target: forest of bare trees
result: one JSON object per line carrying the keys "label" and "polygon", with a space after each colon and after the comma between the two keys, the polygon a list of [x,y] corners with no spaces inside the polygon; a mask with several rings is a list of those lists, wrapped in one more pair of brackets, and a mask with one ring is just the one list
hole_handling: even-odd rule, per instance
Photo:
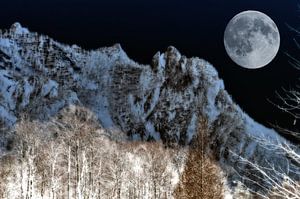
{"label": "forest of bare trees", "polygon": [[[160,199],[167,198],[186,198],[219,199],[224,198],[227,190],[226,179],[220,167],[210,152],[207,143],[209,143],[207,122],[203,119],[199,123],[198,133],[194,138],[190,146],[166,147],[160,142],[149,142],[118,140],[114,140],[110,132],[101,127],[92,113],[83,108],[72,106],[65,110],[55,118],[45,122],[33,121],[25,117],[19,121],[15,128],[7,138],[11,139],[7,152],[0,157],[0,198],[7,199],[70,199],[127,198],[131,199],[142,198]],[[299,192],[300,188],[299,182],[278,171],[276,176],[268,176],[265,169],[256,164],[245,159],[240,159],[240,161],[250,166],[268,180],[259,185],[263,188],[270,189],[264,185],[273,184],[272,190],[267,190],[270,194],[253,193],[260,198],[300,198]],[[259,140],[260,144],[268,148],[273,148],[275,153],[288,154],[293,161],[289,171],[300,165],[300,160],[298,150],[299,146],[293,145],[275,145],[263,140]],[[252,190],[243,189],[243,185],[237,190],[233,198],[254,198]]]}
{"label": "forest of bare trees", "polygon": [[91,199],[96,198],[171,198],[175,186],[179,178],[179,174],[184,162],[184,153],[176,149],[165,149],[161,143],[117,142],[109,139],[107,134],[102,129],[98,127],[94,119],[86,110],[81,109],[77,109],[71,113],[65,113],[58,119],[44,124],[36,121],[31,122],[25,119],[19,122],[16,128],[13,149],[1,158],[0,177],[0,198],[21,198],[28,199],[49,198],[53,199],[58,198],[74,198],[83,199],[87,198]]}
{"label": "forest of bare trees", "polygon": [[199,147],[202,143],[199,135],[192,148],[182,147],[166,148],[161,142],[129,142],[112,140],[107,132],[100,127],[91,113],[83,108],[72,107],[56,118],[47,122],[31,121],[25,118],[18,123],[14,132],[14,140],[11,150],[0,158],[0,198],[7,199],[54,199],[58,198],[75,199],[112,198],[152,198],[156,199],[167,198],[222,198],[223,190],[223,182],[220,170],[216,164],[204,155],[203,147]]}

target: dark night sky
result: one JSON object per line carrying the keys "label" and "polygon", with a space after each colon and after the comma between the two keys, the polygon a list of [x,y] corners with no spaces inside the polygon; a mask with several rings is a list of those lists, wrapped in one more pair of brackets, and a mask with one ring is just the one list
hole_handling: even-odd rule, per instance
{"label": "dark night sky", "polygon": [[[293,42],[294,36],[297,40],[297,35],[287,28],[286,23],[298,28],[300,13],[298,9],[296,0],[208,0],[204,1],[198,0],[131,0],[127,1],[123,0],[17,0],[2,1],[0,8],[0,28],[4,29],[9,28],[11,24],[17,21],[31,30],[48,35],[56,40],[69,44],[77,44],[87,49],[93,49],[104,46],[109,46],[115,43],[120,43],[129,56],[140,63],[149,64],[153,55],[158,51],[165,51],[169,45],[173,45],[182,53],[189,57],[196,56],[206,59],[216,67],[221,78],[224,79],[226,88],[233,98],[242,108],[246,112],[256,120],[268,126],[270,123],[295,128],[300,126],[292,126],[293,120],[287,115],[278,110],[266,100],[270,99],[276,102],[275,91],[280,91],[282,87],[288,88],[294,85],[300,73],[288,64],[288,58],[285,54],[286,51],[296,56],[299,52]],[[281,48],[279,54],[273,62],[264,68],[255,70],[244,69],[236,65],[226,54],[223,43],[223,36],[226,25],[234,15],[245,10],[258,10],[270,16],[278,26],[281,36]]]}

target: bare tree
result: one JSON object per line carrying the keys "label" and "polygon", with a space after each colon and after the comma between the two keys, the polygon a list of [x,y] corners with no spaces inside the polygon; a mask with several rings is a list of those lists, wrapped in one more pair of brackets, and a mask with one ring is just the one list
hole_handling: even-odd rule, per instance
{"label": "bare tree", "polygon": [[[243,158],[239,156],[239,161],[251,168],[254,173],[250,174],[259,180],[253,182],[253,178],[245,176],[241,176],[244,181],[251,181],[259,186],[262,191],[258,192],[250,188],[250,191],[263,198],[285,199],[300,198],[300,145],[287,142],[271,142],[267,139],[257,138],[253,138],[267,151],[273,151],[271,152],[286,158],[287,168],[279,168],[275,165],[270,163],[266,166],[262,166],[255,162]],[[293,125],[297,125],[297,122],[300,118],[300,94],[299,90],[300,86],[296,85],[293,89],[283,89],[284,94],[276,93],[281,103],[277,104],[272,102],[276,107],[292,116],[294,119]],[[275,126],[277,130],[285,134],[293,136],[299,141],[300,139],[300,132],[297,130],[291,130],[277,126]],[[289,54],[287,54],[290,59],[290,64],[300,71],[300,61]],[[296,29],[289,27],[298,34],[300,33]],[[300,48],[299,44],[295,39],[296,46]]]}
{"label": "bare tree", "polygon": [[241,176],[244,182],[251,182],[256,185],[260,187],[260,192],[248,186],[248,190],[255,195],[268,199],[268,198],[285,199],[300,198],[300,172],[299,174],[300,158],[299,147],[295,145],[288,143],[274,143],[269,141],[265,139],[257,139],[256,137],[257,142],[263,147],[267,150],[271,150],[274,154],[278,154],[290,158],[287,161],[287,168],[279,168],[275,165],[270,163],[264,166],[262,166],[257,163],[244,158],[235,154],[238,158],[241,163],[248,166],[252,170],[250,176]]}
{"label": "bare tree", "polygon": [[0,197],[4,199],[12,198],[19,199],[54,199],[58,198],[79,199],[88,199],[108,198],[112,199],[129,198],[171,198],[185,161],[178,161],[186,154],[180,149],[165,148],[163,144],[159,142],[144,143],[140,142],[115,141],[106,136],[106,132],[98,123],[90,112],[82,108],[74,107],[63,112],[55,118],[43,123],[39,121],[31,121],[26,118],[20,120],[16,128],[14,147],[10,154],[0,157],[0,178]]}
{"label": "bare tree", "polygon": [[185,199],[193,198],[212,199],[210,198],[219,199],[224,198],[225,190],[225,185],[224,187],[225,179],[220,168],[210,153],[207,143],[208,143],[208,131],[207,122],[203,119],[199,121],[198,134],[194,138],[190,147],[189,146],[189,150],[185,168],[180,180],[180,181],[174,194],[176,198],[187,198]]}

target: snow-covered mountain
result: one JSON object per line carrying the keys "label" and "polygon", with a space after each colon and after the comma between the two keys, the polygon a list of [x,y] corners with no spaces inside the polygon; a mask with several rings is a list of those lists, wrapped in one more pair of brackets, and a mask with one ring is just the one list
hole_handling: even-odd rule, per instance
{"label": "snow-covered mountain", "polygon": [[130,59],[118,44],[110,47],[87,51],[75,45],[70,46],[59,43],[46,36],[31,32],[16,22],[9,30],[0,32],[0,124],[3,129],[13,126],[21,115],[25,113],[31,118],[43,121],[56,114],[65,107],[72,104],[83,106],[94,112],[102,126],[106,129],[126,135],[129,139],[154,140],[162,139],[164,143],[171,145],[175,143],[186,145],[190,143],[200,126],[199,119],[204,118],[208,121],[210,144],[212,150],[221,163],[223,169],[231,173],[237,172],[243,174],[249,172],[237,159],[237,155],[262,165],[269,164],[286,171],[300,168],[288,168],[288,158],[260,145],[258,139],[266,139],[274,144],[287,142],[273,130],[260,125],[252,119],[237,106],[226,91],[223,83],[214,67],[205,60],[197,58],[188,58],[182,55],[173,47],[169,47],[165,53],[158,52],[150,65],[141,65]]}

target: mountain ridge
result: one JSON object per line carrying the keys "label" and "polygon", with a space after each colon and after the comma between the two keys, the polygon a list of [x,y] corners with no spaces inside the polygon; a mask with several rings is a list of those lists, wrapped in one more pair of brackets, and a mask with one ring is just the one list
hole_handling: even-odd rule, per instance
{"label": "mountain ridge", "polygon": [[[155,54],[150,65],[142,65],[130,59],[119,44],[112,46],[89,51],[74,45],[70,46],[59,43],[46,36],[30,32],[27,28],[23,28],[19,23],[15,23],[9,30],[0,32],[0,119],[2,128],[12,127],[22,114],[26,114],[33,119],[44,120],[56,115],[60,110],[69,105],[76,105],[83,106],[94,112],[103,128],[123,134],[129,140],[161,140],[167,145],[188,145],[196,134],[199,127],[198,119],[204,118],[208,121],[209,145],[222,166],[222,168],[232,174],[232,179],[237,178],[236,172],[244,174],[249,171],[245,166],[240,164],[235,155],[257,162],[261,165],[272,163],[277,168],[288,172],[288,157],[276,154],[260,145],[257,139],[265,139],[274,144],[289,143],[276,132],[257,123],[245,113],[233,101],[225,89],[224,82],[218,77],[218,73],[212,65],[203,59],[185,57],[174,47],[169,47],[166,52]],[[300,168],[294,168],[297,172]]]}

